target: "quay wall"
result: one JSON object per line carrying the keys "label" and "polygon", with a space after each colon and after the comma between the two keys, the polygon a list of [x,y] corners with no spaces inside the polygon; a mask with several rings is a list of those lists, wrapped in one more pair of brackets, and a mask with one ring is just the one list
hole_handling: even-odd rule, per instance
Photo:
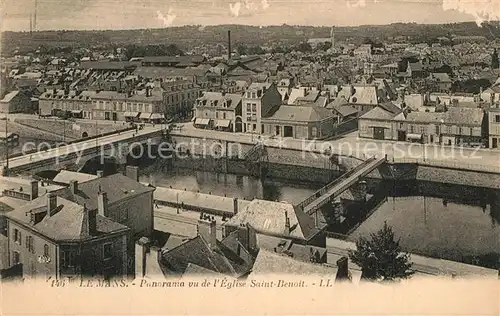
{"label": "quay wall", "polygon": [[[331,177],[340,174],[340,168],[351,168],[363,162],[359,158],[342,156],[334,163],[325,155],[318,153],[303,151],[287,148],[266,147],[267,154],[260,159],[267,168],[266,176],[292,180],[322,182],[328,182]],[[460,169],[455,167],[448,167],[440,165],[434,165],[430,162],[388,162],[366,176],[371,179],[416,180],[496,189],[500,189],[500,174],[486,171]],[[213,167],[214,171],[258,176],[253,166],[258,164],[241,160],[245,153],[252,148],[253,144],[244,144],[228,143],[228,153],[234,159],[211,159],[209,151],[205,151],[204,159],[190,159],[183,162],[176,160],[174,164],[175,166],[206,170],[208,164]],[[205,139],[205,148],[221,146],[225,147],[225,141]],[[189,144],[194,137],[172,135],[173,142]],[[191,148],[191,153],[201,154],[203,153],[201,146]],[[194,140],[201,143],[201,139]]]}

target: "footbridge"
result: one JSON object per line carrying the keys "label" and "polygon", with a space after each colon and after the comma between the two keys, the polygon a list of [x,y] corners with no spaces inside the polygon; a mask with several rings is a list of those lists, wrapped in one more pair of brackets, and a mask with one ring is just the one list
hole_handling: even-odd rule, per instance
{"label": "footbridge", "polygon": [[364,177],[377,168],[386,161],[386,157],[380,158],[373,156],[357,166],[342,175],[326,185],[313,194],[313,195],[299,203],[297,206],[301,208],[306,213],[310,215],[314,213],[322,206],[328,203],[349,188],[360,181]]}

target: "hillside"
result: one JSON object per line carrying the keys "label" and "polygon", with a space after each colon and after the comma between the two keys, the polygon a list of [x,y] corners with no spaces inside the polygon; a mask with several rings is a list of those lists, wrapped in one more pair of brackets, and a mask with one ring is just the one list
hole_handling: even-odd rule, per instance
{"label": "hillside", "polygon": [[[123,30],[85,31],[40,31],[31,35],[27,32],[2,32],[2,41],[3,53],[8,54],[17,49],[21,52],[30,51],[42,45],[49,47],[59,46],[86,47],[106,47],[130,44],[175,44],[185,50],[204,43],[225,43],[228,28],[232,31],[232,39],[234,44],[243,43],[252,45],[272,42],[295,43],[314,37],[329,37],[331,27],[293,26],[285,25],[264,27],[240,25],[219,25],[215,26],[187,26],[158,29]],[[431,41],[441,36],[458,35],[478,35],[492,39],[500,37],[500,29],[497,22],[486,23],[479,27],[473,22],[463,22],[463,23],[428,25],[412,23],[399,23],[387,25],[348,27],[335,27],[335,39],[342,41],[348,39],[354,42],[360,42],[367,37],[380,40],[387,40],[400,36],[409,37],[409,42]]]}

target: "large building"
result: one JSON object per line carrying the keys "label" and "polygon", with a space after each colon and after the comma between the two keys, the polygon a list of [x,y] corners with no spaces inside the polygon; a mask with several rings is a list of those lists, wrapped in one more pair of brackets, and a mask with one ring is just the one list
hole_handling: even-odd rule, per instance
{"label": "large building", "polygon": [[285,137],[292,137],[300,139],[321,139],[333,135],[336,118],[328,109],[316,106],[287,106],[283,105],[271,116],[266,118],[262,118],[262,123],[264,127],[264,133],[270,135]]}
{"label": "large building", "polygon": [[101,91],[95,94],[92,100],[93,110],[91,119],[100,120],[125,121],[156,122],[161,122],[165,117],[165,108],[162,95],[152,94],[151,88],[147,88],[144,94],[123,93],[112,91]]}
{"label": "large building", "polygon": [[37,109],[33,105],[30,98],[21,91],[16,90],[6,94],[3,99],[0,100],[0,113],[35,113]]}
{"label": "large building", "polygon": [[23,276],[28,278],[47,277],[63,278],[67,276],[101,276],[108,277],[126,275],[128,271],[128,244],[129,228],[105,216],[105,205],[101,203],[95,208],[89,208],[52,193],[48,193],[36,199],[11,212],[6,215],[9,235],[8,250],[10,266],[22,265]]}
{"label": "large building", "polygon": [[264,126],[261,119],[271,116],[276,109],[281,105],[282,101],[281,102],[282,97],[280,93],[279,93],[275,84],[267,83],[252,83],[243,95],[242,106],[242,116],[243,132],[260,134],[264,133]]}
{"label": "large building", "polygon": [[39,98],[39,115],[54,115],[69,116],[77,118],[85,118],[92,119],[93,115],[93,109],[92,98],[96,95],[96,91],[80,91],[60,89],[51,89],[44,92]]}
{"label": "large building", "polygon": [[206,92],[196,100],[194,120],[194,125],[200,128],[212,128],[227,131],[238,132],[242,130],[241,119],[242,97],[238,94],[228,94],[217,92]]}
{"label": "large building", "polygon": [[68,275],[132,275],[134,270],[135,250],[134,243],[142,237],[151,237],[154,229],[153,202],[154,187],[145,186],[137,182],[137,167],[127,167],[127,176],[116,174],[83,182],[71,181],[68,187],[58,189],[37,198],[6,215],[9,234],[9,244],[10,266],[23,263],[23,273],[30,275],[53,275],[57,277]]}

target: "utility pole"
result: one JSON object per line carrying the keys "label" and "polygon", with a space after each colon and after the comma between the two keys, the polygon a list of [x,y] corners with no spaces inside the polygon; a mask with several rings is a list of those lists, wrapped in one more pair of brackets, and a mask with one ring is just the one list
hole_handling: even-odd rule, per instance
{"label": "utility pole", "polygon": [[6,162],[4,170],[4,173],[7,174],[9,167],[9,153],[8,134],[8,116],[6,112],[5,129],[5,140],[4,140],[6,156]]}

